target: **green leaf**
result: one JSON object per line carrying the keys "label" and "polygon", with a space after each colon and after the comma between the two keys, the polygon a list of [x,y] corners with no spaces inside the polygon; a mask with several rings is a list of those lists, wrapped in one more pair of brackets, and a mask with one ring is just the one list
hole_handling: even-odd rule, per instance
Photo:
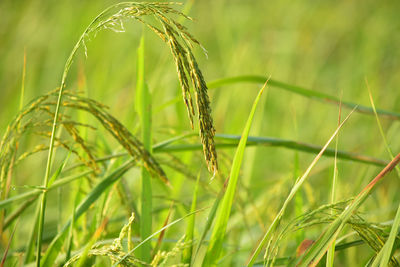
{"label": "green leaf", "polygon": [[[312,144],[304,143],[291,140],[287,140],[273,137],[255,136],[248,136],[247,146],[256,146],[260,147],[264,146],[268,147],[271,146],[282,147],[298,151],[315,154],[319,153],[322,147]],[[186,151],[201,150],[202,148],[201,144],[179,144],[173,145],[174,142],[193,135],[184,135],[167,140],[153,146],[153,153]],[[350,152],[338,150],[337,153],[337,158],[340,159],[364,163],[379,166],[385,166],[388,162],[388,161]],[[215,146],[220,149],[231,148],[236,148],[241,138],[241,135],[216,134],[214,139],[222,141]],[[323,156],[335,157],[335,149],[327,148]]]}
{"label": "green leaf", "polygon": [[[281,89],[306,97],[329,103],[338,105],[341,103],[344,108],[352,109],[357,107],[356,112],[368,114],[373,115],[374,113],[372,108],[354,103],[350,102],[342,101],[338,98],[327,94],[297,86],[286,83],[272,79],[268,79],[269,86],[274,87]],[[210,82],[207,85],[209,89],[217,88],[226,85],[246,82],[263,84],[268,78],[264,76],[252,75],[244,75],[233,77],[225,78]],[[391,119],[400,120],[400,113],[385,110],[377,109],[377,114],[386,116]]]}
{"label": "green leaf", "polygon": [[[33,187],[34,190],[23,193],[7,199],[0,201],[0,208],[5,208],[12,204],[29,198],[33,196],[37,196],[41,194],[43,189],[45,188],[42,187]],[[93,170],[88,170],[78,174],[65,177],[54,182],[54,183],[51,187],[47,188],[47,191],[51,191],[62,186],[67,184],[75,180],[85,176],[93,172]]]}
{"label": "green leaf", "polygon": [[[399,205],[392,227],[388,238],[385,244],[376,257],[373,263],[372,262],[372,267],[378,266],[378,262],[380,265],[382,267],[388,266],[389,261],[392,255],[393,246],[400,226],[400,205]],[[380,133],[385,145],[386,149],[393,161],[394,156],[392,151],[388,143],[385,135],[373,100],[372,94],[367,81],[366,82],[368,91],[371,104],[377,123]],[[396,166],[397,175],[400,179],[400,167]]]}
{"label": "green leaf", "polygon": [[157,235],[163,231],[185,219],[193,215],[206,209],[208,208],[201,208],[203,209],[199,209],[193,212],[188,213],[188,214],[176,220],[161,228],[149,236],[141,242],[131,250],[122,257],[121,256],[120,260],[113,264],[112,267],[116,267],[137,249],[141,247],[141,246],[152,238]]}
{"label": "green leaf", "polygon": [[66,165],[71,154],[71,151],[69,151],[68,155],[66,157],[60,165],[59,168],[57,168],[56,172],[53,174],[49,181],[48,186],[49,188],[60,175]]}
{"label": "green leaf", "polygon": [[[134,161],[133,159],[126,162],[121,166],[119,167],[95,186],[89,194],[82,200],[80,204],[77,208],[74,216],[76,220],[84,213],[88,210],[91,205],[115,182],[132,167],[134,166]],[[41,263],[41,266],[54,266],[54,263],[59,253],[61,252],[63,244],[67,236],[69,227],[72,221],[72,216],[53,240],[49,246],[45,254]]]}
{"label": "green leaf", "polygon": [[207,217],[206,226],[205,224],[204,229],[200,238],[198,244],[196,251],[193,258],[195,260],[206,237],[208,233],[215,218],[219,204],[222,198],[226,188],[224,187],[223,187],[218,194],[209,213]]}
{"label": "green leaf", "polygon": [[266,82],[258,94],[254,102],[243,132],[233,160],[227,188],[217,212],[215,226],[214,226],[207,252],[203,264],[206,266],[216,265],[221,255],[222,247],[225,235],[226,229],[230,214],[236,189],[237,183],[247,141],[248,136],[256,109],[258,103],[267,84]]}
{"label": "green leaf", "polygon": [[311,171],[326,150],[328,146],[332,141],[338,133],[341,128],[351,115],[355,111],[353,110],[336,129],[335,131],[321,150],[311,163],[303,175],[297,179],[289,194],[281,208],[261,240],[256,249],[252,255],[248,263],[248,266],[253,266],[253,265],[262,249],[266,243],[270,240],[272,234],[276,229],[289,203],[293,198],[304,182],[308,177]]}
{"label": "green leaf", "polygon": [[326,250],[330,247],[332,243],[343,228],[345,224],[351,216],[365,200],[367,198],[371,191],[378,182],[400,162],[400,152],[368,185],[367,185],[351,203],[349,204],[339,217],[333,221],[319,238],[312,246],[303,256],[298,259],[297,263],[299,267],[305,267],[312,263],[316,265],[326,252]]}
{"label": "green leaf", "polygon": [[[195,221],[195,215],[194,215],[189,218],[187,225],[186,232],[185,243],[191,243],[183,250],[182,255],[182,262],[191,265],[192,256],[193,244],[194,238],[193,240],[194,235]],[[199,185],[200,177],[200,172],[197,178],[196,183],[194,190],[190,212],[193,213],[196,209],[197,201],[197,197]]]}
{"label": "green leaf", "polygon": [[[149,89],[145,83],[144,52],[145,52],[144,33],[143,33],[141,38],[139,47],[137,51],[138,58],[137,65],[137,74],[136,97],[136,108],[140,118],[142,133],[142,141],[145,149],[151,153],[151,141],[152,137],[151,126],[151,97]],[[152,233],[152,192],[151,177],[148,171],[142,166],[141,171],[142,186],[141,199],[141,210],[140,235],[142,240],[143,240]],[[141,248],[139,252],[139,258],[145,262],[150,262],[151,258],[151,242],[146,242]]]}

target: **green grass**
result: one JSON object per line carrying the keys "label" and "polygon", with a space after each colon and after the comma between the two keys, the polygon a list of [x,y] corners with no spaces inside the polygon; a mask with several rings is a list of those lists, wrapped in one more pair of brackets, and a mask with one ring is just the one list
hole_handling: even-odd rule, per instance
{"label": "green grass", "polygon": [[240,141],[234,156],[230,173],[227,187],[219,207],[216,214],[215,224],[210,239],[210,243],[203,264],[206,266],[217,266],[219,259],[220,259],[226,230],[230,215],[238,181],[239,175],[249,134],[257,105],[268,82],[268,80],[258,94],[255,100],[242,134]]}
{"label": "green grass", "polygon": [[[390,3],[349,1],[330,2],[254,1],[186,1],[179,3],[160,2],[62,1],[56,4],[34,0],[0,1],[2,31],[0,31],[0,209],[0,266],[347,266],[400,266],[400,219],[399,170],[400,91],[396,89],[400,83],[400,40],[395,34],[400,25],[397,2]],[[268,98],[258,90],[268,80]]]}

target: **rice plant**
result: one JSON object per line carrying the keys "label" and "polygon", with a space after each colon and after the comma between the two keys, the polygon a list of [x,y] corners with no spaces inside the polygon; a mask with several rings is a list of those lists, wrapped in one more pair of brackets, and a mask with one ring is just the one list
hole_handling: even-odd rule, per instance
{"label": "rice plant", "polygon": [[[1,98],[0,181],[0,266],[399,266],[400,216],[398,186],[400,174],[399,110],[398,75],[397,51],[392,47],[399,42],[392,34],[399,24],[396,4],[364,3],[362,9],[353,3],[323,4],[254,1],[250,4],[246,2],[203,1],[171,2],[120,2],[107,7],[96,1],[80,2],[73,0],[56,6],[50,3],[2,1],[0,10],[7,10],[0,20],[5,30],[1,31],[0,54],[0,86],[5,88]],[[29,33],[33,41],[23,47],[10,45]],[[352,24],[336,19],[344,14]]]}

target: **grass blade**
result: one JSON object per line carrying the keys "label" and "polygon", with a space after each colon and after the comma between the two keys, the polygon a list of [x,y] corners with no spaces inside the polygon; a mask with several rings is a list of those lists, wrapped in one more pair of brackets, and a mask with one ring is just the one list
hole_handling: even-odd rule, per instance
{"label": "grass blade", "polygon": [[315,266],[323,256],[342,229],[347,221],[350,217],[364,201],[377,183],[384,178],[386,174],[390,172],[400,161],[400,152],[368,185],[367,185],[346,209],[342,213],[326,230],[312,246],[297,262],[299,267],[305,267],[310,265]]}
{"label": "grass blade", "polygon": [[[76,221],[82,214],[86,212],[93,203],[114,183],[134,165],[134,160],[129,160],[115,170],[109,175],[96,185],[88,195],[82,200],[80,204],[77,208],[75,214]],[[72,218],[70,218],[67,223],[66,222],[61,230],[53,240],[49,246],[43,258],[42,266],[53,266],[54,263],[58,255],[67,236],[68,230],[72,220]]]}
{"label": "grass blade", "polygon": [[54,182],[58,178],[65,167],[71,154],[71,150],[63,161],[49,180],[48,185],[48,187],[51,187]]}
{"label": "grass blade", "polygon": [[78,203],[80,191],[82,187],[82,180],[79,181],[79,185],[78,187],[74,197],[73,210],[69,232],[68,243],[67,242],[66,260],[64,261],[68,261],[70,258],[73,247],[73,230],[75,227],[75,216],[76,210]]}
{"label": "grass blade", "polygon": [[78,267],[88,266],[87,265],[87,258],[90,250],[97,240],[101,235],[106,227],[108,222],[108,218],[105,218],[102,222],[100,226],[98,227],[83,251],[79,260],[76,265]]}
{"label": "grass blade", "polygon": [[217,212],[215,225],[211,236],[209,245],[203,264],[207,266],[216,265],[217,261],[219,260],[226,229],[230,214],[236,189],[239,173],[243,158],[247,140],[257,105],[266,86],[268,81],[267,81],[258,94],[254,102],[243,132],[233,160],[227,188]]}
{"label": "grass blade", "polygon": [[145,243],[158,234],[172,226],[189,217],[193,215],[206,209],[208,208],[201,208],[203,209],[199,209],[193,212],[191,212],[180,218],[176,220],[161,228],[160,229],[149,236],[144,240],[127,253],[117,262],[112,265],[112,267],[116,267],[137,249],[139,248]]}
{"label": "grass blade", "polygon": [[4,230],[8,228],[15,220],[21,216],[23,212],[35,202],[36,198],[34,197],[33,197],[24,202],[22,205],[20,205],[18,209],[9,215],[5,218],[3,228]]}
{"label": "grass blade", "polygon": [[[216,154],[214,144],[214,135],[215,131],[213,124],[206,85],[202,74],[191,50],[193,43],[201,44],[183,29],[185,28],[172,19],[172,23],[163,13],[173,13],[185,16],[177,11],[155,3],[147,3],[123,2],[111,6],[99,14],[86,28],[78,40],[71,52],[65,64],[59,90],[54,113],[45,173],[43,181],[43,187],[47,189],[52,167],[56,131],[62,104],[62,100],[66,84],[67,77],[75,56],[78,50],[82,45],[85,49],[85,54],[87,54],[85,43],[91,34],[97,33],[100,29],[109,28],[114,29],[115,24],[122,25],[122,19],[127,18],[132,18],[137,19],[156,33],[162,39],[168,44],[175,59],[178,71],[178,75],[191,122],[193,121],[194,109],[191,102],[189,104],[188,100],[191,96],[188,81],[186,74],[190,72],[190,78],[196,91],[196,98],[197,110],[201,119],[199,122],[201,140],[203,144],[205,157],[210,170],[217,171],[217,167]],[[36,266],[40,266],[41,251],[47,193],[43,190],[41,202],[40,217],[38,230],[37,257]],[[145,10],[142,14],[151,14],[163,25],[164,33],[140,18],[139,20],[136,12],[141,9]],[[176,35],[183,37],[184,41],[179,43]],[[119,9],[115,14],[109,14],[113,9]]]}
{"label": "grass blade", "polygon": [[[166,230],[165,228],[163,231],[161,231],[159,236],[157,240],[157,242],[153,251],[153,255],[156,255],[160,249],[165,236]],[[173,213],[174,207],[174,201],[172,201],[172,202],[169,209],[166,219],[164,220],[163,227],[164,227],[169,224],[168,223],[172,213]]]}
{"label": "grass blade", "polygon": [[220,191],[217,196],[209,213],[207,217],[206,225],[205,226],[201,236],[199,240],[197,248],[193,258],[195,260],[207,235],[211,227],[216,215],[219,204],[221,200],[226,189],[226,187],[227,181],[226,181],[223,188]]}
{"label": "grass blade", "polygon": [[[142,34],[139,47],[137,51],[138,58],[137,67],[136,103],[137,112],[138,112],[141,124],[142,132],[142,137],[144,148],[151,154],[151,112],[151,98],[149,90],[145,84],[144,73],[144,52],[145,46],[144,39],[144,35]],[[143,240],[152,233],[152,192],[151,177],[148,171],[142,166],[141,171],[142,186],[141,197],[141,210],[140,235]],[[145,262],[150,262],[151,258],[151,242],[148,242],[142,245],[139,254],[139,259]]]}
{"label": "grass blade", "polygon": [[280,210],[276,216],[254,252],[250,258],[249,263],[248,261],[248,266],[253,266],[253,265],[262,249],[266,243],[270,238],[274,230],[275,230],[279,223],[289,203],[307,178],[309,174],[318,161],[326,150],[328,146],[332,141],[338,133],[341,128],[347,120],[350,117],[354,110],[353,110],[337,128],[333,134],[329,139],[325,145],[314,159],[305,172],[302,176],[298,178],[295,184],[292,188],[289,194]]}
{"label": "grass blade", "polygon": [[[393,245],[400,227],[400,206],[399,204],[396,214],[389,236],[385,244],[381,250],[376,257],[373,263],[372,262],[372,267],[378,266],[378,262],[383,267],[388,266],[388,264],[392,254]],[[383,139],[385,147],[388,153],[392,159],[394,158],[392,150],[390,148],[383,130],[374,102],[371,91],[368,83],[366,79],[366,83],[369,95],[371,105],[374,112],[375,116],[381,136]],[[396,165],[397,176],[400,178],[400,168]]]}
{"label": "grass blade", "polygon": [[38,222],[37,218],[39,218],[40,208],[40,203],[38,202],[36,207],[35,216],[36,219],[33,224],[31,230],[30,238],[29,238],[27,246],[25,251],[24,260],[24,264],[28,264],[30,262],[34,260],[34,251],[35,247],[34,246],[36,238],[35,240],[35,238],[37,231],[38,226]]}
{"label": "grass blade", "polygon": [[[189,266],[191,265],[192,257],[193,245],[194,237],[195,219],[195,215],[191,216],[188,220],[186,231],[185,243],[189,244],[190,242],[190,245],[186,247],[182,253],[182,263],[189,264]],[[192,202],[190,212],[194,212],[196,209],[197,201],[197,197],[199,185],[200,177],[200,172],[199,174],[196,181],[196,182],[193,194]]]}
{"label": "grass blade", "polygon": [[[68,160],[71,153],[70,152],[57,169],[55,173],[49,178],[49,172],[48,174],[46,170],[46,175],[44,185],[45,190],[43,190],[42,194],[42,198],[40,203],[40,207],[39,218],[34,221],[38,221],[38,230],[37,245],[37,249],[36,266],[39,267],[40,265],[41,254],[42,240],[43,231],[44,227],[44,223],[47,194],[47,188],[53,184],[55,180],[59,177]],[[50,162],[51,160],[51,153],[49,153],[48,165],[47,168],[51,168]]]}
{"label": "grass blade", "polygon": [[[289,140],[271,137],[262,137],[248,136],[247,146],[266,146],[281,147],[313,154],[318,154],[322,148],[322,147],[316,145]],[[347,160],[380,166],[385,166],[388,162],[384,160],[345,151],[338,150],[337,155],[338,159]],[[182,144],[172,145],[172,143],[168,141],[162,142],[162,146],[155,145],[153,148],[154,153],[201,150],[201,144]],[[230,141],[226,142],[217,143],[216,147],[220,149],[231,148],[236,148],[241,138],[241,135],[217,134],[215,135],[216,140]],[[335,157],[335,149],[327,148],[323,156]],[[163,144],[168,142],[168,145]]]}
{"label": "grass blade", "polygon": [[375,257],[374,261],[372,262],[371,267],[378,267],[376,266],[384,267],[389,266],[389,261],[392,256],[393,247],[398,231],[400,223],[400,204],[399,206],[396,213],[396,214],[389,236],[386,242],[382,248],[379,252]]}
{"label": "grass blade", "polygon": [[4,253],[3,257],[0,263],[0,267],[4,267],[5,266],[5,262],[7,258],[8,252],[13,238],[18,224],[16,224],[13,230],[13,232],[12,232],[7,245],[5,250]]}
{"label": "grass blade", "polygon": [[[294,202],[295,208],[295,214],[297,218],[303,214],[304,204],[303,193],[301,189],[298,194],[296,194]],[[295,151],[294,156],[293,180],[294,184],[301,173],[299,155],[298,151]],[[300,230],[296,232],[296,242],[297,244],[301,244],[305,238],[305,232],[302,228]],[[297,121],[296,114],[297,113],[293,112],[294,129],[296,138],[296,141],[298,138],[298,126]]]}
{"label": "grass blade", "polygon": [[[374,114],[373,109],[369,107],[350,102],[341,101],[340,98],[335,97],[331,95],[308,89],[298,86],[289,84],[272,79],[269,79],[269,86],[279,88],[302,96],[337,105],[341,103],[344,108],[353,109],[357,106],[356,112],[372,115]],[[243,82],[263,84],[267,79],[267,77],[256,75],[243,75],[245,76],[240,76],[225,78],[210,82],[208,84],[209,89],[216,88],[232,84],[243,83]],[[400,113],[384,110],[379,109],[377,112],[379,115],[383,115],[391,119],[400,120]]]}
{"label": "grass blade", "polygon": [[[332,182],[330,203],[333,204],[336,202],[336,197],[337,177],[338,173],[337,162],[337,158],[338,140],[339,134],[338,134],[335,139],[335,150],[334,165]],[[335,254],[335,241],[334,241],[328,251],[326,261],[326,267],[333,267],[334,260]],[[341,116],[341,104],[340,102],[339,107],[338,123],[340,126]],[[334,212],[333,210],[332,213]]]}
{"label": "grass blade", "polygon": [[[35,189],[30,191],[29,191],[15,196],[2,201],[0,201],[0,208],[5,208],[14,203],[27,199],[31,197],[40,195],[42,192],[42,190]],[[84,172],[69,176],[66,177],[55,181],[53,185],[47,189],[47,191],[51,191],[62,186],[67,184],[75,180],[85,176],[93,172],[93,170],[89,170]]]}

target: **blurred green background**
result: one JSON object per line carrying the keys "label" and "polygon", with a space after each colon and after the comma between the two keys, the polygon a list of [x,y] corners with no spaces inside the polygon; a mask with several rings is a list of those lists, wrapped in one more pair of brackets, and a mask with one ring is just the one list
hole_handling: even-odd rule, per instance
{"label": "blurred green background", "polygon": [[[381,0],[327,1],[267,1],[263,0],[239,1],[212,0],[183,2],[182,8],[195,20],[183,22],[206,49],[208,56],[198,47],[195,52],[206,81],[238,75],[255,74],[337,96],[349,101],[370,106],[365,78],[369,83],[377,108],[400,112],[400,34],[400,1]],[[85,28],[98,13],[116,1],[48,1],[0,0],[0,130],[2,134],[18,110],[22,75],[24,51],[27,59],[24,103],[59,86],[65,62],[73,46]],[[75,61],[66,87],[72,89],[84,89],[89,96],[109,106],[112,114],[133,129],[136,121],[133,104],[136,72],[136,51],[143,28],[136,23],[126,22],[126,33],[103,31],[87,44],[88,58],[81,51]],[[274,88],[269,88],[259,106],[251,135],[277,137],[320,145],[324,144],[336,127],[338,118],[338,107],[315,101]],[[181,100],[164,105],[179,96],[180,91],[174,63],[166,45],[146,29],[146,79],[153,96],[153,125],[155,141],[161,141],[176,134],[191,131]],[[272,204],[259,210],[266,226],[277,208],[286,196],[293,181],[294,152],[285,148],[248,148],[243,169],[243,183],[257,202]],[[242,84],[209,90],[217,133],[240,134],[260,85]],[[374,117],[355,113],[340,133],[339,149],[388,159]],[[379,169],[361,164],[342,161],[339,166],[339,182],[338,199],[345,199],[358,193]],[[396,189],[400,183],[392,175],[368,202],[368,216],[377,222],[392,218],[400,198]],[[333,160],[328,158],[321,161],[305,191],[305,209],[328,203]],[[16,184],[40,184],[44,173],[45,155],[37,163],[38,172],[20,170]],[[392,150],[396,153],[400,150],[399,122],[381,119]],[[303,171],[312,160],[313,155],[300,153],[300,167]],[[190,202],[191,190],[182,189],[182,198]],[[253,241],[257,240],[263,231],[253,228]],[[227,150],[221,154],[231,158],[233,150]]]}
{"label": "blurred green background", "polygon": [[[197,56],[207,81],[229,76],[249,74],[270,75],[274,79],[339,96],[343,93],[343,99],[370,105],[364,79],[368,79],[377,106],[391,110],[399,110],[400,101],[397,86],[399,82],[399,31],[400,21],[397,16],[400,5],[397,1],[322,1],[303,2],[281,1],[193,1],[189,13],[196,21],[185,23],[208,51],[208,59],[198,48]],[[102,9],[118,1],[13,1],[3,0],[0,4],[0,47],[1,129],[3,129],[18,109],[24,48],[27,56],[27,69],[25,102],[58,86],[66,59],[78,37],[88,24]],[[141,27],[133,23],[127,23],[127,31],[124,35],[104,30],[96,39],[88,43],[88,58],[80,57],[74,62],[85,74],[88,91],[90,96],[105,102],[113,108],[117,106],[129,110],[129,96],[133,96],[136,50],[141,32]],[[299,128],[298,135],[299,140],[320,142],[325,139],[324,130],[330,131],[326,124],[337,119],[337,108],[329,107],[271,88],[269,103],[266,109],[267,119],[263,126],[264,134],[294,138],[293,131],[289,130],[295,112]],[[210,92],[218,132],[239,132],[258,86],[242,85]],[[177,81],[172,60],[168,53],[168,48],[151,33],[149,37],[146,58],[147,81],[161,104],[176,95]],[[366,145],[377,137],[361,127],[356,139]],[[369,118],[357,117],[353,120],[367,120],[359,125],[373,131],[369,126]],[[69,86],[76,87],[77,78],[71,75]],[[168,124],[173,125],[173,117]],[[230,116],[225,116],[228,109]]]}

